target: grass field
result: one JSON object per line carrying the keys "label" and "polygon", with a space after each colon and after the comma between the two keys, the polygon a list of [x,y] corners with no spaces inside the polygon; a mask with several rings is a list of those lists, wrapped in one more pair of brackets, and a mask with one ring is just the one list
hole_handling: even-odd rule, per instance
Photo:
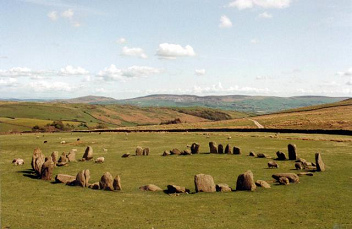
{"label": "grass field", "polygon": [[[352,228],[352,138],[348,136],[326,135],[280,134],[276,138],[266,133],[211,133],[210,138],[206,138],[206,133],[131,133],[127,135],[123,133],[58,133],[40,135],[38,139],[35,134],[11,135],[1,135],[0,163],[1,179],[1,226],[13,228]],[[271,189],[258,188],[253,192],[211,193],[203,193],[175,196],[170,196],[162,192],[152,193],[139,191],[138,187],[152,182],[164,189],[169,184],[185,186],[194,192],[194,174],[203,173],[212,175],[216,183],[226,183],[235,188],[237,176],[249,169],[253,171],[255,179],[272,180],[271,175],[277,172],[296,172],[292,161],[279,162],[280,169],[267,169],[268,159],[258,159],[247,156],[249,151],[265,153],[273,157],[278,150],[286,152],[287,143],[296,143],[298,150],[298,155],[310,161],[314,161],[314,153],[320,152],[327,167],[326,172],[315,173],[313,177],[302,177],[299,184],[291,184],[287,186],[272,185]],[[50,155],[52,151],[67,152],[74,147],[78,150],[77,158],[81,157],[87,144],[93,147],[95,157],[105,156],[105,163],[81,162],[70,163],[67,167],[54,168],[54,174],[62,173],[76,175],[81,169],[89,169],[91,173],[91,183],[98,181],[104,172],[109,171],[113,176],[120,174],[123,191],[113,192],[66,186],[28,177],[33,149],[39,146],[45,155]],[[243,155],[223,155],[207,154],[209,141],[225,144],[230,143],[241,148]],[[175,148],[184,149],[193,142],[199,142],[201,146],[201,154],[188,156],[174,156],[164,157],[160,156],[164,150]],[[123,153],[133,153],[137,145],[151,148],[151,155],[147,157],[120,158]],[[25,166],[13,166],[11,160],[18,157],[25,159]],[[68,144],[60,144],[60,140],[65,140]],[[107,148],[109,152],[104,152],[102,148]],[[42,144],[45,139],[48,143]]]}

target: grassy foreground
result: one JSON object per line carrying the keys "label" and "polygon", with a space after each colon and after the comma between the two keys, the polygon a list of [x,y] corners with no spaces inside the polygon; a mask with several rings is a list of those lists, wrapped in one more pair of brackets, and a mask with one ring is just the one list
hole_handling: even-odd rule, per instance
{"label": "grassy foreground", "polygon": [[[58,133],[39,135],[38,139],[35,134],[11,135],[0,135],[1,209],[1,227],[20,228],[241,228],[352,228],[352,222],[352,138],[348,136],[316,135],[282,134],[275,137],[265,133],[211,133],[209,139],[203,133],[131,133],[127,136],[123,133]],[[226,183],[235,188],[237,176],[249,169],[253,171],[255,179],[271,180],[271,174],[278,172],[296,172],[292,161],[279,162],[280,169],[267,169],[268,159],[258,159],[247,156],[249,151],[262,152],[274,157],[277,150],[287,153],[287,143],[293,143],[297,145],[299,156],[314,162],[314,152],[321,152],[328,171],[321,173],[315,173],[313,177],[302,177],[300,183],[287,186],[272,185],[271,189],[257,188],[256,192],[203,193],[175,196],[170,196],[162,192],[154,193],[142,192],[138,190],[139,186],[152,183],[164,188],[169,184],[185,186],[194,191],[193,178],[195,174],[202,173],[213,175],[215,183]],[[81,169],[89,169],[91,173],[91,183],[98,181],[104,172],[108,171],[114,176],[118,174],[121,176],[123,192],[113,192],[76,187],[70,187],[27,177],[33,150],[38,145],[47,157],[52,151],[67,152],[74,147],[78,150],[77,159],[81,157],[87,144],[93,147],[95,157],[105,156],[105,163],[83,162],[70,163],[68,167],[54,168],[54,174],[62,173],[76,175]],[[243,155],[215,155],[207,154],[209,141],[225,144],[230,143],[241,148]],[[174,156],[164,157],[160,156],[164,150],[175,148],[184,149],[193,142],[201,143],[201,154],[189,156]],[[151,148],[151,155],[147,157],[120,158],[123,153],[133,153],[137,145]],[[18,157],[25,159],[24,166],[13,166],[11,160]],[[65,140],[68,144],[60,144],[60,140]],[[82,140],[77,144],[77,137]],[[103,148],[109,149],[104,153]],[[45,139],[48,143],[42,144]]]}

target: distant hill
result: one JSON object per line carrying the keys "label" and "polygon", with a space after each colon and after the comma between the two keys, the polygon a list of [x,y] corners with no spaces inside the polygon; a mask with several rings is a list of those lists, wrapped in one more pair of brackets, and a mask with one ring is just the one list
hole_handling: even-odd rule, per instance
{"label": "distant hill", "polygon": [[74,103],[95,104],[109,104],[116,103],[117,101],[116,99],[108,97],[98,96],[88,95],[90,96],[78,97],[79,98],[66,99],[54,100],[50,102],[68,103]]}
{"label": "distant hill", "polygon": [[241,112],[260,114],[264,114],[302,107],[336,102],[347,99],[346,97],[335,97],[313,96],[284,97],[264,96],[251,96],[237,95],[215,96],[205,96],[183,95],[152,95],[130,99],[122,100],[118,100],[117,103],[122,104],[128,104],[142,106],[172,107],[192,107],[196,106],[213,108],[227,110],[235,110]]}

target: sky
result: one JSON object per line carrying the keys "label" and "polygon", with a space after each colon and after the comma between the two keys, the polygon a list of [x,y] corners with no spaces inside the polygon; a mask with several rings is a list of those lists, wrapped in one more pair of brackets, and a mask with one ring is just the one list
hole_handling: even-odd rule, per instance
{"label": "sky", "polygon": [[120,99],[156,94],[232,95],[297,96],[311,95],[352,97],[352,0],[142,0],[0,0],[0,98],[38,99],[71,98],[89,95],[105,96]]}

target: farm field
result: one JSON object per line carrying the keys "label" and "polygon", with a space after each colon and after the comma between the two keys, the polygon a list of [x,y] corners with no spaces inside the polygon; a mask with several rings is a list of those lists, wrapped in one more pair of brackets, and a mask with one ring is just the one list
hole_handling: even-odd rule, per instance
{"label": "farm field", "polygon": [[[159,228],[347,228],[352,227],[352,220],[350,214],[352,210],[352,137],[335,135],[279,134],[274,136],[268,133],[217,133],[78,133],[58,133],[7,135],[0,135],[1,209],[1,228]],[[235,188],[238,175],[248,170],[253,172],[255,180],[259,179],[271,181],[271,175],[278,172],[296,172],[293,161],[278,161],[279,169],[267,169],[267,162],[272,159],[260,159],[247,156],[250,151],[264,153],[275,158],[278,150],[287,153],[287,146],[290,142],[297,145],[298,156],[314,162],[314,153],[320,152],[326,165],[326,172],[315,172],[313,177],[300,177],[300,183],[284,186],[273,184],[271,189],[257,188],[254,192],[238,191],[227,193],[194,193],[194,175],[201,173],[213,175],[216,184],[226,183]],[[84,169],[89,169],[91,174],[90,184],[99,181],[104,172],[110,172],[113,176],[120,175],[122,184],[122,191],[115,192],[76,187],[72,187],[32,178],[30,172],[33,149],[39,146],[47,157],[54,151],[67,152],[73,148],[78,150],[76,158],[81,158],[87,145],[93,146],[95,158],[101,156],[105,157],[104,164],[96,164],[91,161],[70,163],[67,167],[55,167],[54,176],[59,173],[74,175]],[[170,195],[160,192],[142,192],[137,188],[147,184],[154,184],[164,189],[171,183],[189,188],[192,194]],[[163,151],[175,148],[184,149],[195,141],[201,145],[199,155],[161,157]],[[209,154],[208,141],[240,147],[242,155]],[[124,153],[134,154],[136,146],[149,147],[151,152],[149,156],[121,158]],[[11,161],[18,156],[26,161],[23,166],[12,165]],[[59,144],[64,139],[67,144]],[[49,143],[43,144],[44,139]]]}

